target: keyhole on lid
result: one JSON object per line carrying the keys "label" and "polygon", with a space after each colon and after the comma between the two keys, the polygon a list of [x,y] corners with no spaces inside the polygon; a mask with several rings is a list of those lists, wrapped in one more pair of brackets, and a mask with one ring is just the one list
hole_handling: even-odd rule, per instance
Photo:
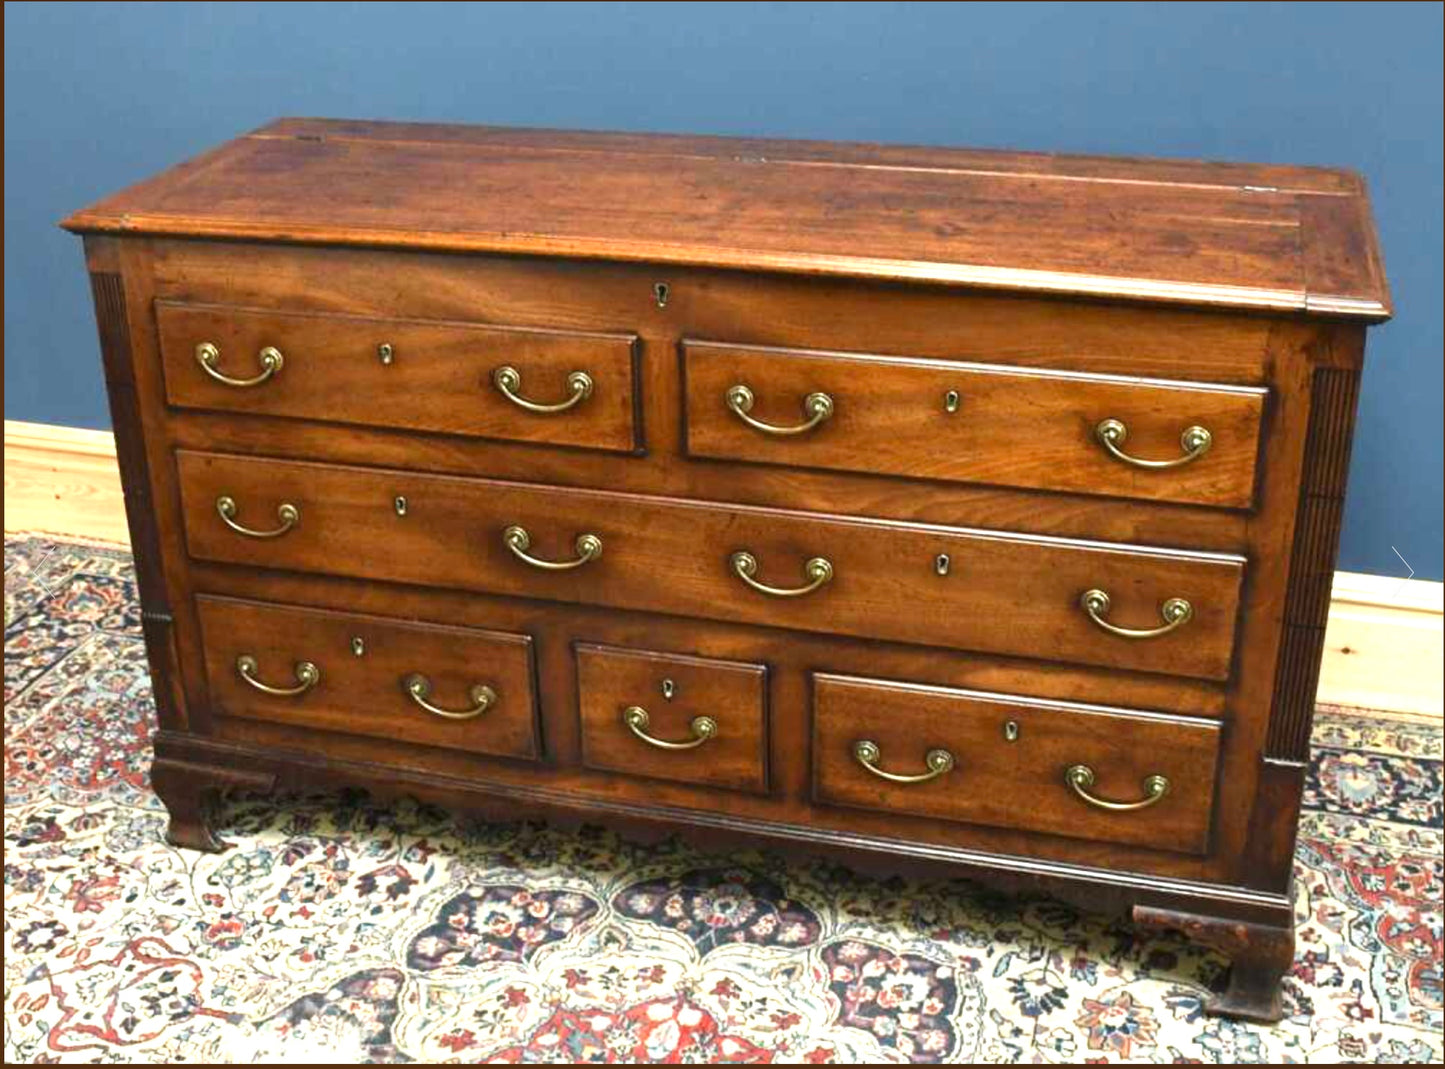
{"label": "keyhole on lid", "polygon": [[941,553],[936,556],[934,564],[936,574],[940,576],[944,576],[948,575],[951,567],[951,559],[949,554]]}
{"label": "keyhole on lid", "polygon": [[359,657],[363,656],[365,652],[365,646],[364,639],[360,636],[354,636],[351,640],[351,649],[354,656]]}
{"label": "keyhole on lid", "polygon": [[1016,721],[1010,720],[1005,723],[1003,731],[1006,741],[1013,742],[1017,740],[1019,736],[1019,726]]}
{"label": "keyhole on lid", "polygon": [[960,393],[956,390],[947,390],[944,396],[944,408],[947,413],[956,413],[960,406]]}
{"label": "keyhole on lid", "polygon": [[653,291],[656,304],[660,308],[664,308],[669,298],[670,288],[668,284],[664,282],[659,282],[654,284]]}
{"label": "keyhole on lid", "polygon": [[388,343],[382,343],[377,346],[378,357],[381,364],[385,365],[389,365],[393,362],[394,356],[394,350],[392,344]]}

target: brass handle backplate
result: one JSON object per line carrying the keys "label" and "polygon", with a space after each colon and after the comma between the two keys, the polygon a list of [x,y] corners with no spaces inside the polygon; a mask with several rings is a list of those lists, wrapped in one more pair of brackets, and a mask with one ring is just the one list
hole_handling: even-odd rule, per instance
{"label": "brass handle backplate", "polygon": [[592,378],[584,371],[575,371],[569,374],[566,382],[571,395],[564,401],[551,404],[535,402],[523,397],[517,392],[521,386],[521,373],[513,366],[503,365],[494,370],[492,379],[495,386],[509,401],[530,412],[542,414],[553,414],[567,411],[592,395],[594,384]]}
{"label": "brass handle backplate", "polygon": [[249,528],[234,520],[239,508],[234,498],[228,495],[221,495],[216,501],[217,512],[229,528],[248,537],[263,539],[276,538],[288,532],[299,523],[300,515],[298,507],[285,501],[277,507],[277,515],[280,525],[270,530],[258,530]]}
{"label": "brass handle backplate", "polygon": [[804,570],[808,581],[804,586],[793,588],[779,588],[760,583],[755,577],[758,567],[758,560],[747,551],[736,551],[729,557],[729,566],[734,573],[751,588],[761,593],[775,597],[799,597],[815,591],[832,580],[834,572],[831,562],[824,557],[813,557],[805,563]]}
{"label": "brass handle backplate", "polygon": [[1166,460],[1150,460],[1136,457],[1125,452],[1121,448],[1129,436],[1127,426],[1123,421],[1113,418],[1101,420],[1096,426],[1094,432],[1096,440],[1115,458],[1135,467],[1158,470],[1179,467],[1197,460],[1208,452],[1212,444],[1212,433],[1202,426],[1194,425],[1187,427],[1181,434],[1180,443],[1184,452],[1182,456]]}
{"label": "brass handle backplate", "polygon": [[257,690],[272,696],[289,697],[301,695],[316,686],[319,682],[321,674],[319,669],[314,663],[307,661],[297,662],[293,668],[297,684],[291,687],[278,687],[266,684],[259,679],[259,668],[257,660],[252,655],[240,655],[235,662],[237,672],[244,681]]}
{"label": "brass handle backplate", "polygon": [[504,530],[503,539],[508,549],[519,559],[536,568],[555,571],[568,570],[580,567],[600,557],[602,550],[602,540],[596,534],[586,533],[578,535],[574,544],[577,557],[567,561],[550,561],[531,556],[527,551],[531,545],[530,533],[524,528],[513,524]]}
{"label": "brass handle backplate", "polygon": [[1115,625],[1105,619],[1111,607],[1111,599],[1105,591],[1098,589],[1090,589],[1080,596],[1080,606],[1096,626],[1114,635],[1131,639],[1145,639],[1158,637],[1169,633],[1181,627],[1192,619],[1194,612],[1191,602],[1183,598],[1168,598],[1159,609],[1165,624],[1157,628],[1145,629],[1126,628]]}
{"label": "brass handle backplate", "polygon": [[432,691],[432,684],[428,677],[420,673],[413,673],[402,678],[402,688],[416,704],[430,714],[447,719],[458,720],[468,720],[481,715],[496,702],[497,696],[493,688],[484,684],[476,684],[470,688],[469,695],[473,707],[463,710],[450,710],[434,705],[428,700]]}
{"label": "brass handle backplate", "polygon": [[758,420],[749,414],[754,406],[755,398],[749,387],[743,384],[737,384],[728,389],[725,395],[726,405],[737,417],[751,427],[761,432],[776,436],[793,436],[811,431],[830,418],[834,412],[834,403],[830,395],[820,392],[809,393],[803,400],[803,411],[806,418],[804,423],[788,426],[779,426]]}
{"label": "brass handle backplate", "polygon": [[278,349],[268,346],[259,350],[258,361],[262,368],[261,373],[249,378],[233,378],[218,370],[217,365],[220,355],[220,350],[213,342],[202,342],[196,346],[195,355],[198,363],[207,374],[217,381],[232,387],[253,387],[265,382],[282,369],[284,362],[283,355]]}
{"label": "brass handle backplate", "polygon": [[688,750],[699,746],[716,736],[719,731],[719,725],[713,718],[706,716],[698,716],[692,719],[689,725],[692,739],[682,742],[674,742],[654,737],[647,732],[650,721],[649,715],[646,710],[638,706],[628,706],[623,713],[623,722],[632,733],[649,745],[665,750]]}
{"label": "brass handle backplate", "polygon": [[1119,802],[1101,798],[1092,794],[1089,789],[1095,784],[1095,773],[1091,767],[1083,764],[1073,764],[1065,770],[1064,777],[1066,782],[1080,798],[1092,806],[1111,811],[1128,811],[1146,808],[1159,802],[1170,790],[1170,782],[1167,777],[1157,774],[1147,775],[1143,781],[1144,799],[1131,802]]}
{"label": "brass handle backplate", "polygon": [[951,752],[942,748],[931,748],[926,752],[925,761],[928,771],[917,774],[899,774],[886,771],[877,766],[881,756],[879,746],[873,740],[858,740],[853,747],[853,754],[856,761],[870,772],[881,778],[895,783],[912,784],[927,782],[950,772],[955,766],[955,759]]}

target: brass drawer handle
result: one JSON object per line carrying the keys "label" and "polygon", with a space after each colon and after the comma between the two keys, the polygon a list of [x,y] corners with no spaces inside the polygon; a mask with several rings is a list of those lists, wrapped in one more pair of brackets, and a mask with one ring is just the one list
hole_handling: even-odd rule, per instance
{"label": "brass drawer handle", "polygon": [[1133,802],[1117,802],[1095,796],[1088,790],[1095,784],[1095,774],[1092,768],[1083,764],[1074,764],[1066,769],[1064,776],[1066,782],[1080,798],[1092,806],[1111,811],[1128,811],[1146,808],[1159,802],[1170,790],[1170,782],[1167,777],[1157,774],[1149,775],[1143,780],[1144,798]]}
{"label": "brass drawer handle", "polygon": [[623,722],[633,734],[649,745],[666,750],[688,750],[698,747],[718,734],[719,726],[713,718],[706,716],[694,717],[690,723],[691,739],[683,742],[673,742],[654,737],[646,732],[650,722],[648,711],[638,706],[630,706],[623,711]]}
{"label": "brass drawer handle", "polygon": [[857,762],[876,776],[895,783],[912,784],[930,781],[951,771],[955,765],[955,759],[950,751],[940,748],[931,748],[926,752],[925,761],[928,771],[917,774],[898,774],[885,771],[876,765],[881,756],[879,746],[873,740],[861,740],[854,743],[853,754]]}
{"label": "brass drawer handle", "polygon": [[257,660],[252,655],[240,655],[236,661],[236,670],[243,680],[256,689],[271,696],[288,697],[301,695],[319,684],[321,672],[314,663],[307,661],[297,662],[294,668],[297,685],[292,687],[275,687],[262,682],[258,677],[259,668]]}
{"label": "brass drawer handle", "polygon": [[1189,426],[1182,432],[1180,440],[1184,455],[1170,460],[1149,460],[1130,455],[1119,448],[1127,441],[1128,432],[1127,425],[1121,420],[1109,418],[1101,421],[1095,427],[1095,439],[1116,459],[1136,467],[1157,470],[1175,468],[1193,462],[1207,453],[1212,445],[1212,435],[1206,428],[1196,425]]}
{"label": "brass drawer handle", "polygon": [[504,543],[517,558],[536,568],[555,571],[568,570],[580,567],[600,557],[602,550],[602,542],[599,536],[589,533],[580,534],[575,541],[575,548],[578,555],[575,559],[567,561],[549,561],[531,556],[526,552],[531,546],[530,534],[524,527],[513,525],[506,528],[503,533]]}
{"label": "brass drawer handle", "polygon": [[745,550],[732,553],[729,562],[732,571],[752,589],[773,597],[797,597],[812,593],[833,579],[834,571],[831,561],[821,557],[810,558],[805,564],[805,574],[809,581],[805,586],[794,588],[778,588],[761,583],[754,578],[758,568],[757,559]]}
{"label": "brass drawer handle", "polygon": [[753,408],[755,399],[749,387],[743,384],[736,384],[727,391],[725,399],[728,408],[740,419],[748,425],[759,431],[776,436],[793,436],[811,431],[830,418],[834,412],[834,402],[828,394],[821,392],[810,393],[804,398],[802,408],[807,421],[801,424],[784,427],[757,420],[749,414]]}
{"label": "brass drawer handle", "polygon": [[257,530],[246,527],[235,521],[238,508],[236,501],[228,495],[217,497],[216,508],[218,513],[229,528],[248,537],[263,539],[276,538],[288,532],[299,522],[300,514],[299,509],[291,503],[285,502],[278,506],[277,515],[281,526],[267,531]]}
{"label": "brass drawer handle", "polygon": [[468,693],[473,707],[465,710],[450,710],[434,705],[428,700],[432,690],[431,681],[422,673],[412,673],[402,679],[402,688],[416,704],[432,715],[453,720],[468,720],[481,715],[497,701],[497,695],[493,688],[484,684],[473,685]]}
{"label": "brass drawer handle", "polygon": [[564,412],[578,405],[592,394],[594,386],[592,378],[584,371],[574,371],[566,378],[570,395],[566,400],[553,404],[538,403],[524,398],[517,392],[521,385],[521,373],[512,366],[504,365],[495,369],[492,376],[494,385],[509,400],[518,406],[533,413],[550,414]]}
{"label": "brass drawer handle", "polygon": [[1145,639],[1158,637],[1172,632],[1191,620],[1195,611],[1190,601],[1182,598],[1169,598],[1162,605],[1160,611],[1165,624],[1157,628],[1147,629],[1124,628],[1110,623],[1104,618],[1110,610],[1111,600],[1105,591],[1098,589],[1090,589],[1080,596],[1080,605],[1092,621],[1099,627],[1112,634],[1129,639]]}
{"label": "brass drawer handle", "polygon": [[202,342],[196,346],[195,355],[198,363],[207,374],[217,381],[232,387],[253,387],[265,382],[282,369],[284,362],[283,355],[278,349],[268,346],[260,350],[258,357],[262,370],[259,374],[250,378],[233,378],[219,371],[216,366],[220,356],[220,349],[212,342]]}

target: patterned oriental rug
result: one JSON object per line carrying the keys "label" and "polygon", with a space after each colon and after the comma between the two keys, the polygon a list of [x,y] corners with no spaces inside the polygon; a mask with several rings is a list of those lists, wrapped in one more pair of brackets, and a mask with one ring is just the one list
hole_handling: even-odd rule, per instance
{"label": "patterned oriental rug", "polygon": [[1441,725],[1320,710],[1297,862],[1298,958],[1284,985],[1287,1020],[1272,1028],[1203,1018],[1199,1000],[1225,964],[1218,956],[1170,937],[1140,936],[1119,919],[1089,915],[1049,900],[997,898],[965,882],[880,880],[766,854],[704,856],[680,845],[640,848],[601,832],[566,835],[535,825],[469,825],[422,806],[379,807],[360,794],[231,798],[223,826],[236,848],[213,857],[166,846],[163,813],[147,784],[153,713],[129,556],[121,551],[24,536],[5,540],[5,1062],[126,1062],[1166,1062],[1440,1061],[1442,1054],[1442,798]]}

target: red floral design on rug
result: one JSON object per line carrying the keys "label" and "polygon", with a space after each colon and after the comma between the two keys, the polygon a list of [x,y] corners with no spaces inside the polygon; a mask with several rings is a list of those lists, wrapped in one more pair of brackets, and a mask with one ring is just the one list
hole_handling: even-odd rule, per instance
{"label": "red floral design on rug", "polygon": [[1023,1062],[1438,1062],[1441,1058],[1441,726],[1320,710],[1295,867],[1299,954],[1283,986],[1287,1018],[1274,1028],[1203,1018],[1200,999],[1225,965],[1217,955],[1170,936],[1145,936],[1117,918],[1086,914],[1045,898],[998,898],[964,882],[880,880],[765,853],[712,858],[671,842],[645,848],[592,829],[569,835],[530,824],[476,825],[410,802],[382,806],[355,792],[230,799],[222,818],[234,850],[203,856],[166,845],[163,813],[147,786],[153,708],[129,561],[125,553],[37,538],[6,539],[5,1057],[8,1063],[66,1060],[145,1062]]}

